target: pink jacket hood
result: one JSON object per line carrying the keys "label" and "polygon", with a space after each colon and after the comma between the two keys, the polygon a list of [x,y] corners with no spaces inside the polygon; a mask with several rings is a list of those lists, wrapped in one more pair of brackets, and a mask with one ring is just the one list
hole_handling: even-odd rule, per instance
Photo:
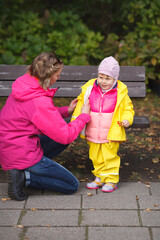
{"label": "pink jacket hood", "polygon": [[57,89],[49,89],[48,87],[47,91],[42,88],[39,84],[37,79],[29,74],[27,73],[22,76],[21,76],[13,83],[12,88],[12,93],[14,98],[19,101],[25,101],[38,97],[42,96],[46,96],[53,97]]}

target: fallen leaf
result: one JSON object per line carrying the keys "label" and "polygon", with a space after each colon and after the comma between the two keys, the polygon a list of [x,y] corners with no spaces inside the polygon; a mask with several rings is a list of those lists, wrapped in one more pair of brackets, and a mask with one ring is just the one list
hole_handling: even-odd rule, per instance
{"label": "fallen leaf", "polygon": [[159,158],[157,157],[158,158],[154,158],[152,161],[154,164],[159,163]]}
{"label": "fallen leaf", "polygon": [[151,142],[152,142],[152,138],[147,137],[146,140],[146,141]]}
{"label": "fallen leaf", "polygon": [[145,183],[143,184],[150,185],[150,182],[143,182]]}
{"label": "fallen leaf", "polygon": [[25,226],[21,225],[17,225],[13,227],[19,228],[23,228]]}
{"label": "fallen leaf", "polygon": [[145,154],[141,154],[141,156],[145,157],[147,155]]}
{"label": "fallen leaf", "polygon": [[80,169],[84,169],[85,167],[85,165],[78,165],[77,167]]}
{"label": "fallen leaf", "polygon": [[85,182],[87,180],[83,179],[80,179],[80,182]]}
{"label": "fallen leaf", "polygon": [[154,204],[154,207],[158,207],[159,205],[158,204]]}
{"label": "fallen leaf", "polygon": [[149,136],[153,136],[155,134],[152,133],[148,133]]}
{"label": "fallen leaf", "polygon": [[93,196],[93,194],[91,193],[87,193],[88,196]]}
{"label": "fallen leaf", "polygon": [[148,208],[143,211],[151,211],[151,208]]}
{"label": "fallen leaf", "polygon": [[5,202],[11,200],[11,198],[1,198],[2,202]]}
{"label": "fallen leaf", "polygon": [[132,175],[130,177],[131,180],[136,180],[134,179],[139,180],[141,181],[142,180],[140,174],[137,172],[132,172]]}
{"label": "fallen leaf", "polygon": [[32,208],[31,211],[37,211],[37,209],[36,208]]}
{"label": "fallen leaf", "polygon": [[124,165],[129,166],[129,163],[124,163]]}

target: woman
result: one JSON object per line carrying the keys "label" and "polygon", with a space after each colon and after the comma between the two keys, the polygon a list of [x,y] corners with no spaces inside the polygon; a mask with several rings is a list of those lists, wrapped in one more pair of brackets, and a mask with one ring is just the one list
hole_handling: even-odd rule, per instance
{"label": "woman", "polygon": [[53,53],[43,53],[36,57],[28,69],[28,72],[16,79],[12,86],[12,91],[0,113],[0,163],[3,169],[7,171],[8,181],[9,179],[8,192],[9,196],[13,199],[22,200],[26,199],[26,195],[22,191],[23,188],[28,186],[40,189],[46,189],[60,192],[68,194],[74,193],[78,188],[78,181],[67,169],[50,159],[65,149],[69,144],[75,140],[80,132],[90,120],[89,111],[89,104],[86,104],[82,110],[82,114],[77,119],[71,123],[67,124],[63,118],[69,117],[72,113],[78,100],[73,100],[69,106],[59,108],[55,107],[52,99],[57,89],[50,89],[49,87],[56,82],[60,75],[64,63]]}

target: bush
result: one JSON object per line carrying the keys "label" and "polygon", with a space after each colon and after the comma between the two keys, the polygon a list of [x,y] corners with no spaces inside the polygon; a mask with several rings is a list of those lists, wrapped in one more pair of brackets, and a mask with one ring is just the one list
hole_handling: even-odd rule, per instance
{"label": "bush", "polygon": [[94,33],[93,31],[89,30],[87,26],[80,20],[78,16],[73,14],[69,11],[59,13],[53,10],[50,11],[46,10],[43,18],[39,18],[38,14],[34,13],[30,11],[28,12],[18,13],[11,22],[13,23],[6,25],[6,21],[1,22],[0,29],[0,64],[30,64],[34,57],[42,52],[47,51],[55,50],[58,55],[62,58],[65,64],[70,65],[77,65],[94,64],[97,59],[101,59],[102,55],[99,46],[103,39],[102,35],[99,33]]}
{"label": "bush", "polygon": [[104,51],[110,54],[110,47],[114,46],[113,50],[113,54],[117,57],[121,65],[142,65],[146,67],[146,81],[148,84],[148,80],[156,80],[160,79],[160,22],[160,18],[159,14],[160,4],[159,0],[152,0],[154,1],[147,0],[143,1],[141,0],[135,0],[132,2],[130,2],[130,13],[126,22],[124,26],[123,26],[127,35],[118,37],[117,35],[109,34],[106,40],[107,49],[105,46]]}

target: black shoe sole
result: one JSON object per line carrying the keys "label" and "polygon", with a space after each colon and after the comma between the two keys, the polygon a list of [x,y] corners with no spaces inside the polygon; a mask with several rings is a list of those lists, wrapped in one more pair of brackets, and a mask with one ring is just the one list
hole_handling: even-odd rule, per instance
{"label": "black shoe sole", "polygon": [[14,185],[13,182],[11,174],[8,170],[6,173],[6,174],[8,181],[8,194],[10,198],[15,200],[22,201],[26,200],[27,199],[27,195],[25,193],[21,192],[18,194]]}

